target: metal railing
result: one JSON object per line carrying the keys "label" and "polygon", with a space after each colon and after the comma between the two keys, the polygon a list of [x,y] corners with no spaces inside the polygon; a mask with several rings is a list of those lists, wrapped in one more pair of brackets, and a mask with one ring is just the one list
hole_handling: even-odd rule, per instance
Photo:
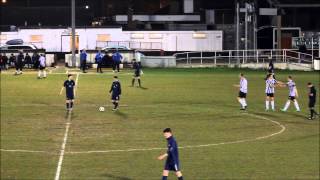
{"label": "metal railing", "polygon": [[295,50],[289,49],[284,49],[280,50],[276,49],[259,49],[257,50],[227,50],[208,52],[192,52],[178,53],[174,54],[177,64],[182,64],[193,65],[197,64],[201,65],[206,64],[235,64],[258,63],[266,63],[271,60],[274,62],[291,63],[295,63],[302,64],[300,63],[309,64],[313,64],[314,57],[312,54],[302,53]]}

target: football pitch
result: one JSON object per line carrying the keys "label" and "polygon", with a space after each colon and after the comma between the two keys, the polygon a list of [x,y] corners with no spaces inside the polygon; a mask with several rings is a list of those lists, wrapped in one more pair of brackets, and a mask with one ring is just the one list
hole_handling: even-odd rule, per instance
{"label": "football pitch", "polygon": [[[288,88],[276,88],[276,112],[265,112],[265,71],[207,68],[209,69],[145,69],[142,78],[142,88],[131,87],[132,71],[126,70],[118,74],[122,87],[122,93],[119,111],[113,113],[108,92],[112,81],[112,73],[98,74],[92,73],[75,75],[78,81],[74,111],[70,114],[65,111],[65,95],[59,95],[62,86],[67,77],[64,71],[49,74],[47,79],[38,80],[33,72],[17,76],[7,73],[1,74],[1,179],[60,179],[89,180],[93,179],[114,180],[156,180],[161,178],[164,162],[156,160],[158,156],[166,151],[166,142],[161,131],[167,127],[172,128],[180,148],[179,150],[181,167],[184,178],[188,180],[238,179],[303,180],[319,179],[319,119],[311,121],[306,119],[308,112],[308,90],[306,85],[309,81],[314,83],[319,94],[319,72],[277,71],[276,78],[285,82],[288,75],[292,75],[297,85],[300,97],[298,99],[302,112],[296,112],[292,103],[288,112],[280,112],[288,97]],[[244,73],[249,82],[248,103],[248,111],[240,112],[240,106],[236,99],[239,90],[232,85],[240,83],[238,76],[240,72]],[[105,112],[99,112],[99,106],[107,107]],[[319,97],[315,108],[319,110]],[[176,179],[173,173],[168,179]]]}

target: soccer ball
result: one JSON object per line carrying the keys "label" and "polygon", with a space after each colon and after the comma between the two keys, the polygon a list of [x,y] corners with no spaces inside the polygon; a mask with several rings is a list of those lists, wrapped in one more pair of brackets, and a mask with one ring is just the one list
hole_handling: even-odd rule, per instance
{"label": "soccer ball", "polygon": [[102,112],[106,111],[105,110],[105,108],[103,107],[99,107],[99,111]]}

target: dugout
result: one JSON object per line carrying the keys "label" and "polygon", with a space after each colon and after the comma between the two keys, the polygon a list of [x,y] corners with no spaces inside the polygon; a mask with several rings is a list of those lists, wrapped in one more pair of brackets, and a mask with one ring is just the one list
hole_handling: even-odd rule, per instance
{"label": "dugout", "polygon": [[[121,68],[128,68],[132,66],[132,60],[135,59],[139,62],[141,61],[141,55],[138,55],[136,51],[134,50],[119,50],[119,52],[123,57]],[[105,68],[111,68],[113,63],[112,58],[113,53],[117,52],[115,51],[117,50],[109,50],[107,51],[101,51],[101,52],[104,56],[103,55],[103,60],[102,67]],[[87,56],[87,64],[88,68],[96,68],[97,62],[96,64],[95,57],[98,52],[98,50],[86,50]],[[72,67],[72,55],[71,53],[67,53],[66,55],[65,53],[65,63],[67,67]],[[76,63],[75,67],[80,67],[80,53],[76,54]]]}

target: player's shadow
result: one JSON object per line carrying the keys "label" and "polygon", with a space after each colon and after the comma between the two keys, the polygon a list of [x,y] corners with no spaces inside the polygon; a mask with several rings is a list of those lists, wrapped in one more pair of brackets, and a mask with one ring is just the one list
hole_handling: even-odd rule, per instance
{"label": "player's shadow", "polygon": [[140,87],[140,89],[144,90],[148,90],[148,88],[144,87]]}
{"label": "player's shadow", "polygon": [[106,174],[108,173],[102,175],[105,176],[105,177],[114,179],[119,180],[133,180],[133,179],[126,177],[113,175],[111,174]]}
{"label": "player's shadow", "polygon": [[127,119],[128,117],[128,115],[120,111],[116,111],[115,114],[123,118],[123,119]]}

